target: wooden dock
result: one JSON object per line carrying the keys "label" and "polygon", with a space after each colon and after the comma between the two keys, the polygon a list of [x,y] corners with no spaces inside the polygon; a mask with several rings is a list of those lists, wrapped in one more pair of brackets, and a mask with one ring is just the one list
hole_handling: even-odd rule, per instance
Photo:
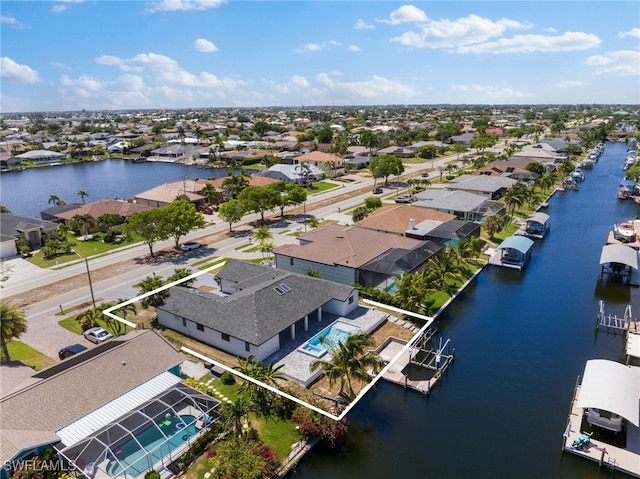
{"label": "wooden dock", "polygon": [[[597,463],[602,467],[606,467],[615,471],[621,471],[632,476],[640,478],[640,429],[627,421],[626,438],[626,447],[623,448],[592,438],[586,447],[577,448],[572,446],[573,441],[582,434],[584,409],[577,407],[577,402],[580,386],[577,385],[574,393],[567,425],[563,438],[563,450],[567,452],[590,460]],[[640,372],[640,368],[634,368]]]}

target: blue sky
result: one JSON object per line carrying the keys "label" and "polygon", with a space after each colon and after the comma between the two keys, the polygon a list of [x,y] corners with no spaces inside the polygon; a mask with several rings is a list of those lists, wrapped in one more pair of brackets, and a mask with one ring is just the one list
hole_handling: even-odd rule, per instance
{"label": "blue sky", "polygon": [[571,104],[575,103],[640,104],[640,1],[591,1],[403,2],[381,1],[231,1],[215,0],[96,1],[84,0],[40,1],[4,1],[0,2],[1,30],[1,87],[0,108],[1,112],[168,108],[415,104]]}

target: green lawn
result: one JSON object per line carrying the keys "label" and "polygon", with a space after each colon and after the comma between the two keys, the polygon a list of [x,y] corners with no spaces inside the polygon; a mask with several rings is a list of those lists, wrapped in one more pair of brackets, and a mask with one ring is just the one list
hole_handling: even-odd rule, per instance
{"label": "green lawn", "polygon": [[335,184],[321,181],[322,182],[316,182],[309,186],[308,191],[311,194],[319,193],[330,190],[336,188],[340,187],[339,186]]}
{"label": "green lawn", "polygon": [[[83,333],[82,328],[80,322],[76,318],[80,315],[75,313],[75,315],[65,318],[59,321],[58,324],[65,329],[73,333],[80,335]],[[114,336],[116,336],[116,332],[108,325],[106,321],[102,319],[97,319],[98,326],[103,328],[109,332]]]}
{"label": "green lawn", "polygon": [[67,239],[73,244],[72,249],[76,251],[78,254],[72,252],[68,254],[63,254],[51,259],[44,259],[41,252],[36,253],[27,260],[37,266],[42,268],[46,268],[59,265],[64,265],[68,263],[82,261],[79,255],[84,258],[102,254],[119,248],[125,245],[130,245],[135,243],[141,241],[141,238],[134,238],[130,241],[125,241],[118,243],[107,243],[103,242],[103,233],[94,233],[92,239],[84,241],[77,240],[72,233],[67,233]]}
{"label": "green lawn", "polygon": [[7,341],[7,346],[11,360],[15,361],[19,361],[28,366],[36,370],[40,370],[52,365],[56,362],[49,357],[43,354],[24,343],[16,340]]}
{"label": "green lawn", "polygon": [[301,440],[302,436],[294,423],[287,421],[280,421],[276,419],[266,419],[262,417],[255,417],[252,421],[252,425],[258,430],[260,439],[278,452],[281,460],[284,460],[290,452],[293,444]]}

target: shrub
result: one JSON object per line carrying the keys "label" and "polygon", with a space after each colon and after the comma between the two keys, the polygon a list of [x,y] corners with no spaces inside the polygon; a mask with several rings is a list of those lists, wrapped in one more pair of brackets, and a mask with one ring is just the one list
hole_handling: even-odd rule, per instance
{"label": "shrub", "polygon": [[226,385],[231,385],[236,383],[234,375],[230,372],[228,371],[224,371],[221,375],[221,382]]}
{"label": "shrub", "polygon": [[144,476],[144,479],[160,479],[160,474],[158,471],[154,470],[150,470],[146,472]]}
{"label": "shrub", "polygon": [[365,200],[365,206],[370,210],[374,210],[380,208],[382,205],[382,200],[378,197],[367,197]]}

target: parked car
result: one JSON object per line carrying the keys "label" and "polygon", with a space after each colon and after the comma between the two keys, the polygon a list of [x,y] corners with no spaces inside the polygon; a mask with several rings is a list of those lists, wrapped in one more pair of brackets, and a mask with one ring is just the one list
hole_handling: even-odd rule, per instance
{"label": "parked car", "polygon": [[58,351],[58,355],[61,360],[65,359],[88,349],[84,346],[79,344],[74,344],[64,347]]}
{"label": "parked car", "polygon": [[398,203],[410,203],[416,200],[415,199],[412,195],[406,195],[404,196],[399,196],[395,198],[395,202]]}
{"label": "parked car", "polygon": [[181,245],[181,249],[184,251],[189,251],[197,249],[201,247],[203,243],[193,241],[189,241]]}
{"label": "parked car", "polygon": [[88,340],[93,343],[97,344],[105,341],[108,339],[112,338],[112,336],[109,332],[104,329],[100,327],[95,327],[87,330],[83,332],[83,336]]}
{"label": "parked car", "polygon": [[421,175],[424,179],[425,178],[429,176],[429,172],[423,172],[422,171]]}
{"label": "parked car", "polygon": [[373,190],[373,194],[382,194],[383,192],[383,188],[379,187],[375,187]]}

